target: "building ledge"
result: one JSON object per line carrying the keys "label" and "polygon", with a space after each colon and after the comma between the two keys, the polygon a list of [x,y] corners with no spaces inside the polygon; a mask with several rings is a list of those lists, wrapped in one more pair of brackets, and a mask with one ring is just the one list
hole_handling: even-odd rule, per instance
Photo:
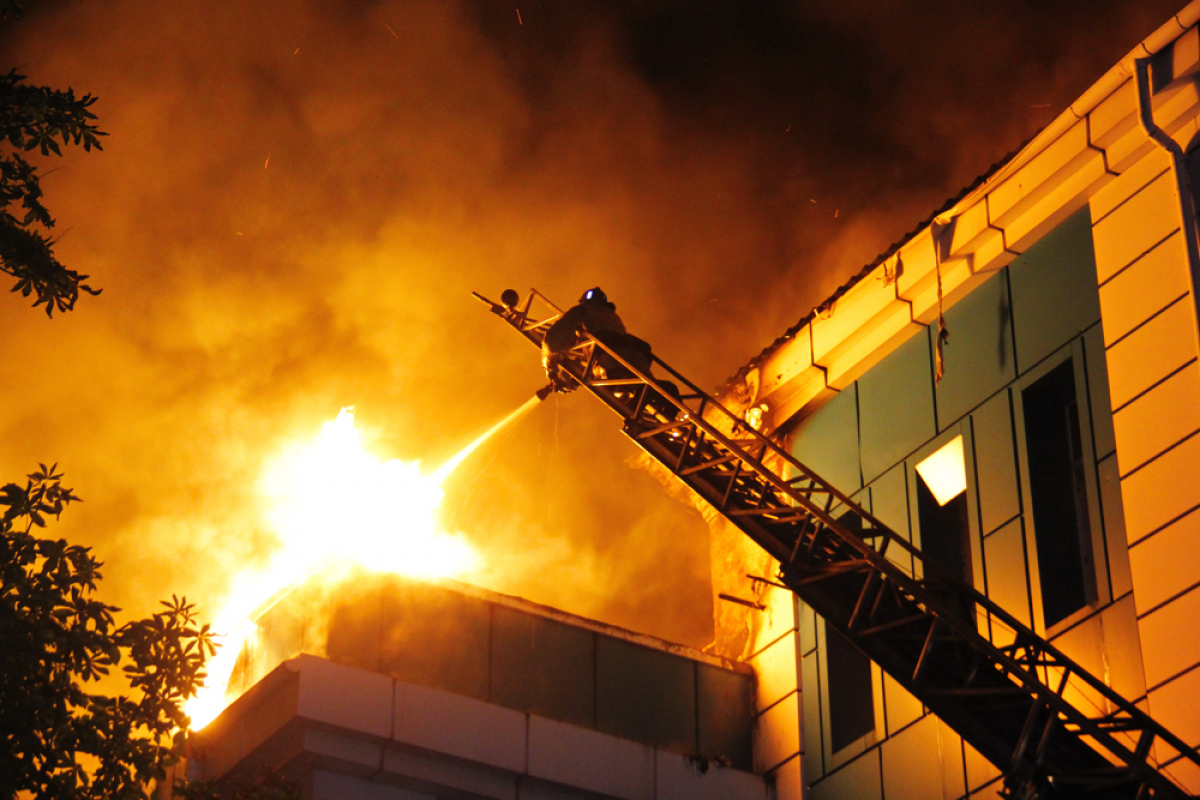
{"label": "building ledge", "polygon": [[560,797],[606,797],[632,800],[677,798],[766,800],[768,787],[761,776],[602,733],[336,663],[303,654],[278,666],[192,739],[187,767],[191,777],[228,786],[253,784],[272,772],[305,787],[313,796],[391,798],[463,796],[519,799],[540,788]]}

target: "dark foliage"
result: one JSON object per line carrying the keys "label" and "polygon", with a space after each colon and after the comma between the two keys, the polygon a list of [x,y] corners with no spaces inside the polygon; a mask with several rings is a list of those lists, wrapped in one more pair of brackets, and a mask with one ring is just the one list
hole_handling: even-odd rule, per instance
{"label": "dark foliage", "polygon": [[[205,660],[215,649],[207,626],[196,626],[193,606],[178,597],[163,603],[161,612],[117,627],[112,614],[119,610],[93,598],[102,567],[87,548],[32,535],[78,497],[61,484],[61,475],[43,465],[22,485],[8,484],[0,490],[0,639],[5,644],[0,650],[0,799],[23,795],[39,799],[141,798],[182,754],[188,719],[182,706],[203,682]],[[117,670],[129,691],[117,695],[100,692],[95,682]]]}
{"label": "dark foliage", "polygon": [[[42,202],[42,194],[37,169],[21,155],[35,149],[43,156],[62,155],[61,146],[80,145],[87,151],[101,148],[99,137],[106,135],[92,122],[97,118],[88,110],[97,100],[89,94],[77,99],[72,89],[58,90],[25,84],[25,77],[14,70],[0,77],[0,270],[18,279],[11,291],[20,291],[24,297],[35,296],[34,306],[44,306],[48,315],[72,309],[81,291],[95,295],[100,293],[85,282],[89,277],[64,267],[53,254],[54,241],[34,227],[53,228],[54,220]],[[22,16],[21,7],[13,0],[0,0],[0,18]]]}

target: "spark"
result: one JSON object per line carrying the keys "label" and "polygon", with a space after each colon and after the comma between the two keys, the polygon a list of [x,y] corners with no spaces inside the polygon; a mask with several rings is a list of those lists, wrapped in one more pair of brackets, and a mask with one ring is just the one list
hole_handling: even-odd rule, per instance
{"label": "spark", "polygon": [[269,162],[270,158],[270,154],[268,152],[266,159],[264,163],[264,169],[267,169]]}
{"label": "spark", "polygon": [[516,8],[516,13],[519,25],[523,26],[523,22],[521,16],[521,14],[519,8]]}
{"label": "spark", "polygon": [[385,28],[390,32],[392,36],[398,40],[400,40],[398,36],[392,28],[387,23],[383,23],[385,24]]}

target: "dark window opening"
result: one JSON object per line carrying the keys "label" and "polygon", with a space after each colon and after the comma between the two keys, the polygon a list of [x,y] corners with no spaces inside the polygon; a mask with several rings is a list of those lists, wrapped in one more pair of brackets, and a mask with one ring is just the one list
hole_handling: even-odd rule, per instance
{"label": "dark window opening", "polygon": [[826,627],[826,659],[828,671],[828,690],[831,748],[836,753],[875,729],[870,660],[839,633]]}
{"label": "dark window opening", "polygon": [[1082,438],[1076,399],[1073,365],[1069,359],[1022,392],[1030,476],[1032,506],[1043,608],[1044,624],[1049,627],[1089,604],[1092,592],[1091,585],[1092,558]]}
{"label": "dark window opening", "polygon": [[[921,551],[927,564],[931,563],[941,567],[953,578],[958,578],[968,584],[973,583],[971,565],[969,537],[970,533],[967,494],[964,490],[941,506],[923,477],[916,474],[918,519],[921,538]],[[926,586],[963,619],[971,620],[973,614],[973,604],[944,577],[932,569],[926,568],[924,572]]]}
{"label": "dark window opening", "polygon": [[[953,576],[968,583],[972,582],[969,552],[969,520],[966,492],[961,492],[944,505],[940,505],[923,478],[917,474],[917,495],[918,517],[921,539],[921,550],[926,559],[940,566]],[[937,581],[934,575],[926,575],[932,580]]]}

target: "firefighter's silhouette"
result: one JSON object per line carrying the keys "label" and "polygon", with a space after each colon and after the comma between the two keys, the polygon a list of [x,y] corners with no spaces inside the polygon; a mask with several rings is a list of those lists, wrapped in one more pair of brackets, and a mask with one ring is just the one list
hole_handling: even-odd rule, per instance
{"label": "firefighter's silhouette", "polygon": [[[643,340],[627,332],[623,322],[616,312],[616,307],[598,286],[584,292],[577,304],[568,310],[547,329],[542,345],[543,361],[549,384],[537,393],[543,400],[553,391],[568,392],[577,386],[575,378],[562,367],[569,360],[585,361],[580,346],[586,344],[588,335],[596,339],[631,366],[645,375],[650,375],[652,360],[651,346]],[[632,377],[632,373],[619,361],[603,350],[599,348],[592,362],[592,377],[602,380]],[[670,394],[678,396],[678,388],[670,381],[658,381],[659,385]]]}

